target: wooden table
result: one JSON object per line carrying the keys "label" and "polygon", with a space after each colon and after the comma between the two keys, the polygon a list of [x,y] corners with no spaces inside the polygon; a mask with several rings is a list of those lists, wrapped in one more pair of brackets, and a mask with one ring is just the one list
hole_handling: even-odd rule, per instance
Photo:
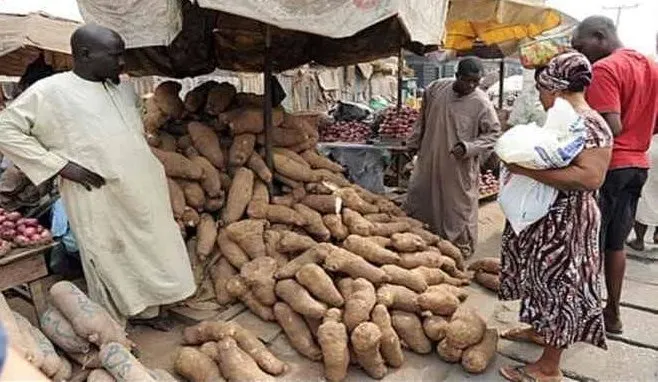
{"label": "wooden table", "polygon": [[47,283],[53,284],[51,280],[46,280],[48,273],[45,256],[51,248],[57,245],[57,242],[34,248],[13,250],[7,255],[0,258],[0,292],[23,284],[28,284],[30,293],[34,304],[38,314],[41,314],[46,308]]}

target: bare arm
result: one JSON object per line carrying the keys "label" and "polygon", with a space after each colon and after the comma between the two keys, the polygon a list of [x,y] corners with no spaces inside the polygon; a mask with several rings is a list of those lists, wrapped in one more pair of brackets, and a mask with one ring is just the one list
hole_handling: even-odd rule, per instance
{"label": "bare arm", "polygon": [[600,113],[605,120],[609,126],[612,132],[615,137],[621,134],[623,127],[620,115],[619,113]]}
{"label": "bare arm", "polygon": [[511,172],[529,177],[537,181],[561,190],[568,191],[590,191],[597,190],[604,182],[612,151],[611,148],[593,148],[582,151],[572,162],[568,167],[558,169],[534,170],[523,168],[517,165],[512,164],[506,165]]}

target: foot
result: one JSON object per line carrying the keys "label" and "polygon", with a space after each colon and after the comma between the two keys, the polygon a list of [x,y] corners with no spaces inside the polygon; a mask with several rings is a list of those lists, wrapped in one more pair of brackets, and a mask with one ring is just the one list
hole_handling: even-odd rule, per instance
{"label": "foot", "polygon": [[658,236],[656,235],[654,235],[653,239],[653,243],[656,244],[658,244]]}
{"label": "foot", "polygon": [[500,335],[500,337],[511,341],[520,342],[527,342],[536,344],[542,346],[546,345],[544,339],[532,328],[526,328],[518,327],[503,331]]}
{"label": "foot", "polygon": [[608,310],[604,309],[603,313],[605,329],[607,333],[614,334],[623,334],[623,325],[619,316],[619,314],[612,313]]}
{"label": "foot", "polygon": [[548,374],[541,370],[539,366],[535,364],[524,366],[507,366],[500,369],[500,374],[507,380],[513,382],[558,382],[562,381],[563,377],[562,373],[558,370],[557,373],[552,373]]}
{"label": "foot", "polygon": [[139,325],[143,326],[147,326],[153,329],[164,332],[169,332],[175,328],[176,324],[173,320],[167,317],[162,316],[158,316],[158,317],[150,319],[131,319],[130,322],[131,324],[136,326]]}
{"label": "foot", "polygon": [[[637,251],[641,252],[645,250],[645,245],[643,241],[635,239],[636,240],[634,240],[627,242],[627,245],[634,250]],[[654,240],[655,242],[655,237]]]}

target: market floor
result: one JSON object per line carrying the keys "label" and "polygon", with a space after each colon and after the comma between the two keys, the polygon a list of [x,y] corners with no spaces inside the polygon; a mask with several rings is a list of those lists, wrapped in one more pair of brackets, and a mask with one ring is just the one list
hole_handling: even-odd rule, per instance
{"label": "market floor", "polygon": [[[581,381],[658,381],[658,330],[654,330],[658,317],[658,259],[657,250],[648,254],[633,254],[629,260],[625,286],[623,316],[626,327],[625,333],[621,336],[609,339],[609,351],[605,352],[586,345],[578,345],[564,353],[563,370],[570,379]],[[498,349],[498,356],[494,364],[482,376],[471,376],[462,371],[460,365],[449,365],[440,360],[436,354],[421,356],[407,352],[407,361],[402,368],[390,371],[384,381],[503,381],[497,371],[502,365],[533,361],[541,352],[538,347],[501,340]],[[222,318],[236,320],[256,333],[265,341],[275,354],[290,364],[291,370],[284,376],[276,379],[284,381],[322,381],[322,366],[299,356],[290,346],[277,325],[262,322],[242,307],[236,306],[224,313]],[[164,333],[143,327],[132,328],[130,334],[141,348],[142,362],[150,368],[161,368],[172,371],[176,350],[181,342],[184,324],[180,323],[172,332]],[[517,324],[518,307],[512,303],[499,303],[494,294],[476,285],[468,286],[471,294],[466,304],[474,306],[489,320],[489,325],[503,329]],[[495,202],[480,207],[480,238],[476,257],[499,256],[500,238],[505,218]],[[356,367],[351,367],[348,381],[369,380],[367,376]]]}

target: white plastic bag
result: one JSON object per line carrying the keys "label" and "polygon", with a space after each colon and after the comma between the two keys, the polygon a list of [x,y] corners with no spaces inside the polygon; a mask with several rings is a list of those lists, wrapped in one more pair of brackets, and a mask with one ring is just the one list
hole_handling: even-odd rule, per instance
{"label": "white plastic bag", "polygon": [[[515,126],[504,134],[496,144],[495,151],[504,163],[513,163],[526,168],[535,169],[561,168],[566,166],[585,148],[586,130],[583,118],[577,114],[571,105],[565,100],[558,98],[553,107],[548,112],[545,125],[541,128],[535,124]],[[511,173],[502,165],[498,201],[513,229],[518,234],[546,215],[557,198],[559,190],[524,176]]]}
{"label": "white plastic bag", "polygon": [[501,164],[500,184],[501,184],[498,201],[504,213],[512,228],[517,235],[526,228],[539,220],[546,215],[555,201],[558,195],[558,190],[554,188],[536,181],[528,177],[516,174],[512,174]]}

